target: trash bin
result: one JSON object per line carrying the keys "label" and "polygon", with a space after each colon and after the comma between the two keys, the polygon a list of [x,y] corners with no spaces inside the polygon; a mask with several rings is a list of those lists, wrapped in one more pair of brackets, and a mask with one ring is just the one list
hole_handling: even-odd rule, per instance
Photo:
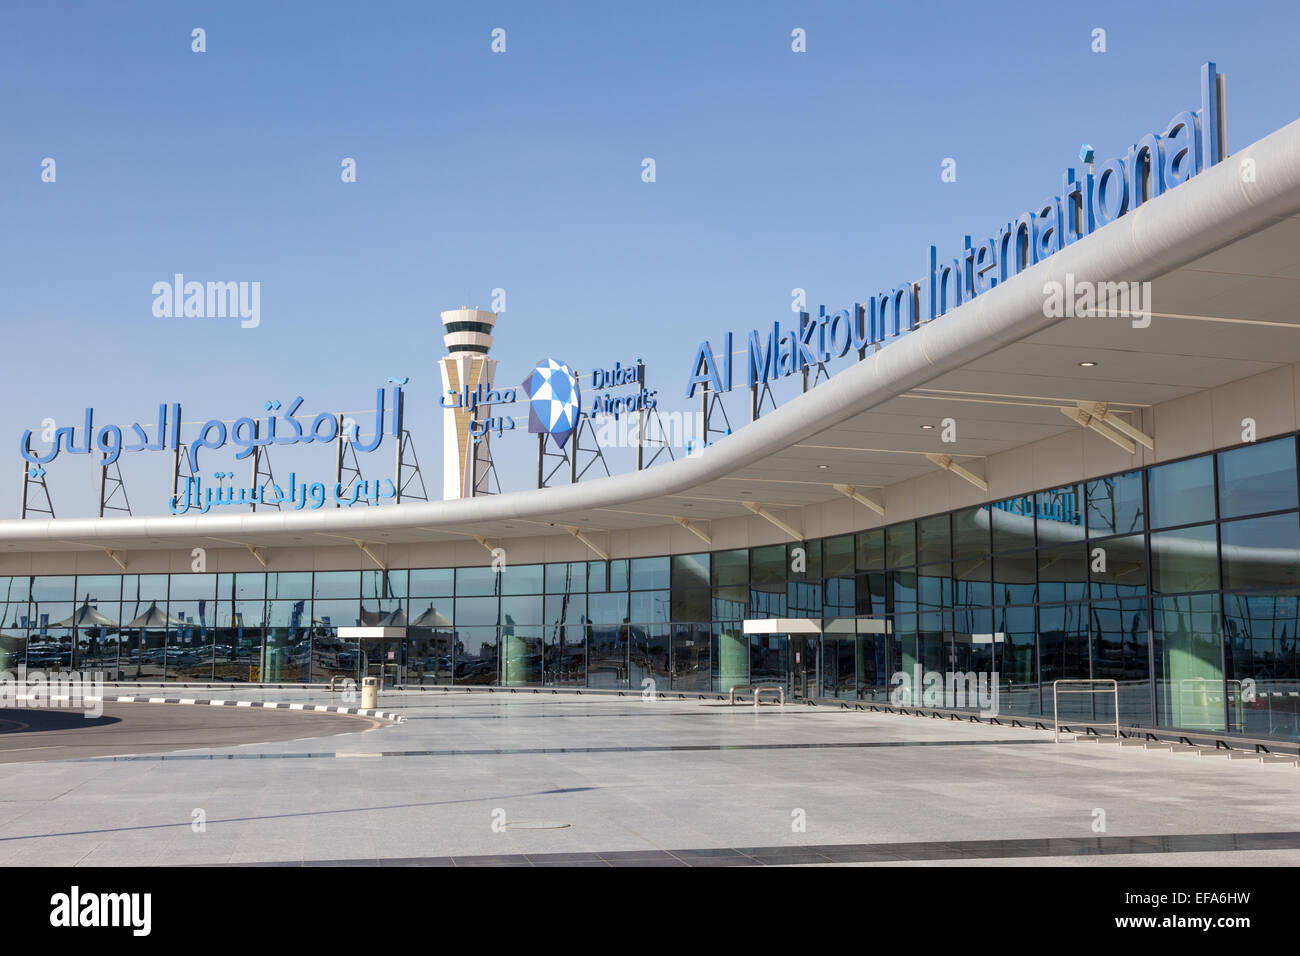
{"label": "trash bin", "polygon": [[366,677],[362,679],[361,696],[361,709],[377,709],[378,691],[378,678],[370,677]]}

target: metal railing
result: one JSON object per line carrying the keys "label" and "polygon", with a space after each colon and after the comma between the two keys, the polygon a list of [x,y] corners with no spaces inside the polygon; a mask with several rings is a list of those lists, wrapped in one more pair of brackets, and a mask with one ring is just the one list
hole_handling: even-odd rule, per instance
{"label": "metal railing", "polygon": [[[1113,695],[1115,711],[1115,739],[1120,739],[1120,729],[1118,703],[1118,682],[1113,679],[1072,679],[1053,681],[1053,707],[1054,741],[1059,744],[1060,738],[1060,725],[1058,709],[1058,694],[1084,694],[1109,693]],[[1090,687],[1086,689],[1069,690],[1071,689],[1060,690],[1059,686],[1064,684],[1069,685],[1084,684],[1088,685],[1107,684],[1111,686],[1100,688]]]}
{"label": "metal railing", "polygon": [[778,705],[783,708],[785,696],[783,687],[779,685],[737,685],[730,688],[728,696],[729,704],[734,706],[736,702],[735,698],[737,693],[752,694],[754,707],[756,711],[760,705],[761,698],[764,693],[775,693],[778,698]]}

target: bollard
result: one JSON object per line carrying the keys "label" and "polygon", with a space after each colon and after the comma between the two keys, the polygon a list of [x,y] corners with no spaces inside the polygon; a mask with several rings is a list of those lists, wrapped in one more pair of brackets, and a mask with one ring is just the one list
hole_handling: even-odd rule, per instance
{"label": "bollard", "polygon": [[378,702],[378,679],[373,677],[366,677],[362,679],[361,698],[361,709],[377,710]]}

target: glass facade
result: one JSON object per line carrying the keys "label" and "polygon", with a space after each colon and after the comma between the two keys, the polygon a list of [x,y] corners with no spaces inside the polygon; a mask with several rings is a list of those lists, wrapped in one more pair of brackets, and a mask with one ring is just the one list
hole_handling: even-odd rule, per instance
{"label": "glass facade", "polygon": [[[737,684],[781,681],[796,696],[885,701],[898,672],[997,672],[1002,713],[1051,714],[1054,679],[1115,679],[1121,724],[1205,730],[1290,739],[1300,738],[1300,515],[1294,436],[1070,485],[875,529],[795,544],[612,561],[380,571],[0,577],[0,668],[98,670],[118,680],[315,682],[376,672],[405,683],[616,688],[722,692]],[[745,634],[744,619],[815,618],[821,634]],[[340,625],[405,626],[405,641],[344,641],[336,635]],[[1071,697],[1063,714],[1113,720],[1110,695]]]}

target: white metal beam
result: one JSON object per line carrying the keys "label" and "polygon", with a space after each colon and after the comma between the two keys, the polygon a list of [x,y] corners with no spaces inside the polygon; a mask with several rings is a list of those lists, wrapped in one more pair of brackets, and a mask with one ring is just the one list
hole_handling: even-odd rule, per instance
{"label": "white metal beam", "polygon": [[386,565],[370,550],[365,541],[354,539],[355,543],[359,549],[377,565],[380,570],[387,571]]}
{"label": "white metal beam", "polygon": [[1106,403],[1090,402],[1077,402],[1080,409],[1105,423],[1149,450],[1154,451],[1155,446],[1154,439],[1111,411]]}
{"label": "white metal beam", "polygon": [[1099,417],[1090,413],[1079,407],[1061,407],[1061,412],[1067,417],[1084,427],[1092,430],[1132,455],[1136,453],[1136,443],[1111,428]]}
{"label": "white metal beam", "polygon": [[610,559],[608,554],[591,541],[579,528],[572,526],[564,526],[567,531],[603,560],[607,561]]}
{"label": "white metal beam", "polygon": [[856,486],[841,484],[833,484],[832,487],[838,492],[874,512],[881,517],[885,517],[885,510],[884,506],[867,497],[857,490]]}
{"label": "white metal beam", "polygon": [[673,516],[674,521],[700,539],[707,545],[712,545],[712,540],[710,536],[691,523],[690,520],[682,516]]}
{"label": "white metal beam", "polygon": [[794,541],[803,541],[802,534],[783,521],[777,518],[767,511],[758,502],[742,501],[742,505],[757,516],[761,517],[791,537]]}
{"label": "white metal beam", "polygon": [[927,453],[926,457],[933,463],[946,470],[962,478],[986,493],[989,489],[989,485],[987,481],[955,462],[951,456],[942,454]]}
{"label": "white metal beam", "polygon": [[123,558],[120,557],[118,553],[111,549],[107,548],[102,548],[105,552],[114,562],[118,566],[120,570],[125,571],[127,566]]}
{"label": "white metal beam", "polygon": [[247,549],[263,568],[265,571],[269,568],[261,550],[248,543],[244,543]]}

